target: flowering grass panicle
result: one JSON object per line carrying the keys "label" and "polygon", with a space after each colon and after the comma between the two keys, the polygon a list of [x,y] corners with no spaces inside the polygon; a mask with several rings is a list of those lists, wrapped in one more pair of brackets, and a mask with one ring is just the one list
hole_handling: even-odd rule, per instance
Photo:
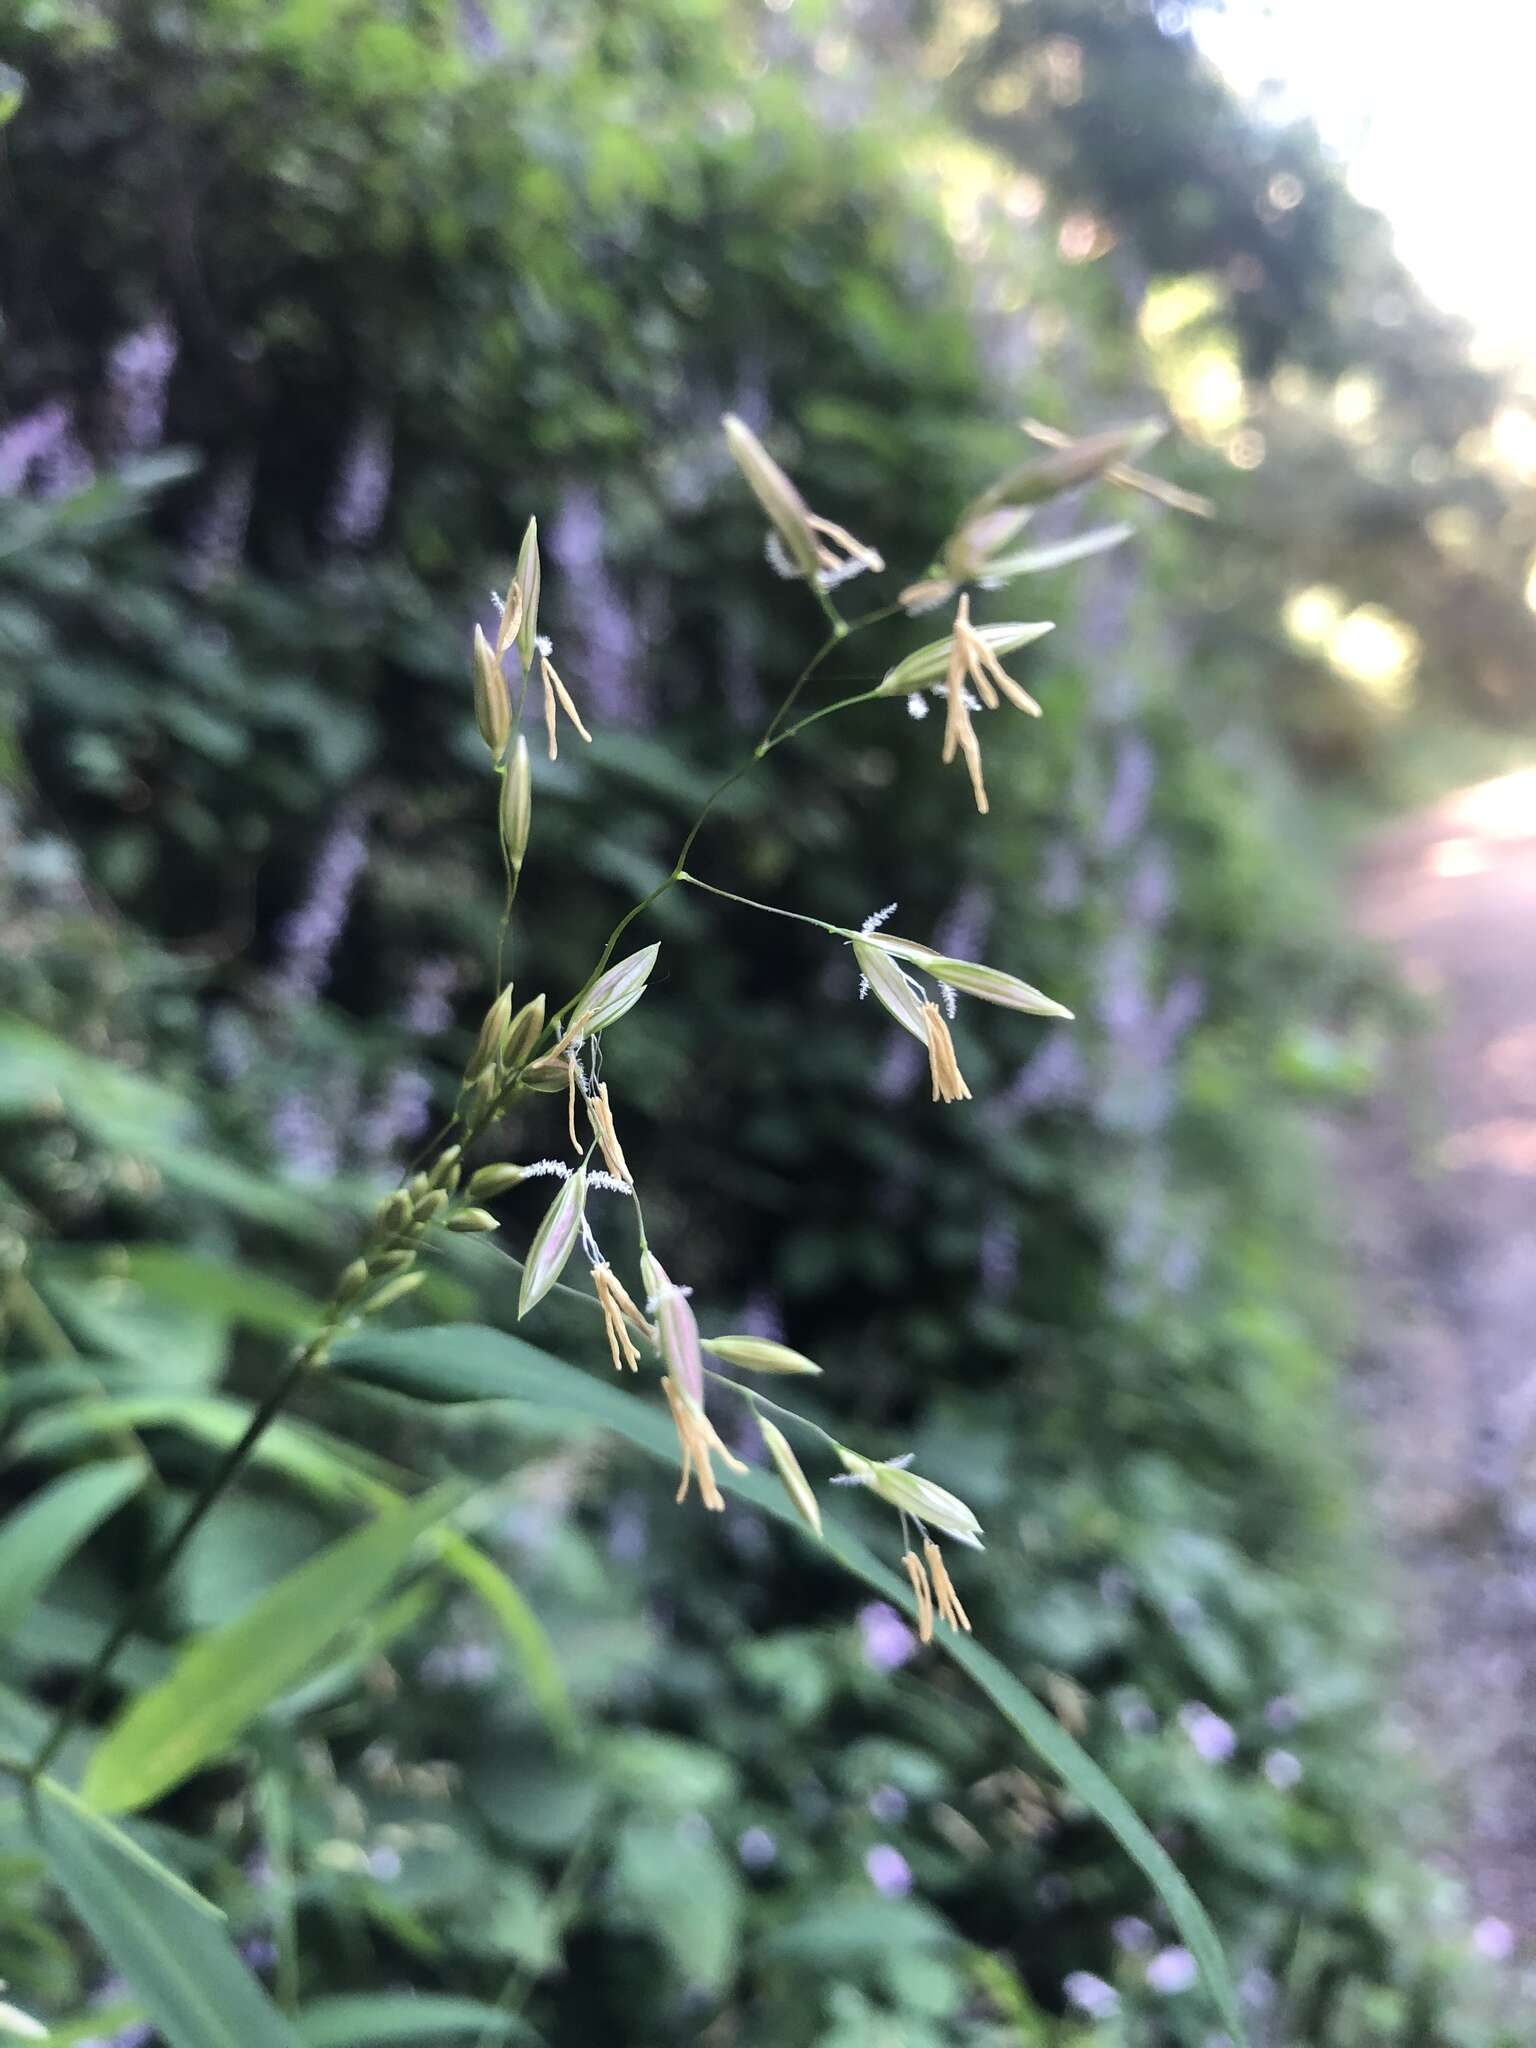
{"label": "flowering grass panicle", "polygon": [[[607,1082],[600,1079],[600,1041],[645,996],[660,949],[653,943],[615,961],[617,939],[659,896],[684,883],[755,910],[797,918],[853,945],[862,984],[926,1051],[935,1102],[970,1100],[948,1025],[959,994],[1030,1015],[1069,1020],[1070,1010],[1017,977],[889,933],[890,905],[855,931],[733,894],[690,875],[683,866],[720,794],[765,755],[829,715],[895,695],[922,710],[931,691],[945,700],[944,762],[964,759],[978,812],[989,810],[974,714],[1010,706],[1038,718],[1040,703],[1002,664],[1052,630],[1045,620],[975,624],[970,591],[1072,561],[1127,539],[1128,527],[1100,528],[1042,548],[1018,547],[1037,506],[1098,476],[1190,511],[1204,505],[1130,465],[1156,433],[1141,425],[1072,442],[1028,421],[1026,431],[1052,445],[978,495],[940,549],[930,573],[864,620],[845,621],[829,594],[852,574],[884,572],[881,552],[808,507],[797,487],[742,419],[725,416],[725,445],[768,521],[777,566],[810,585],[834,630],[790,687],[748,761],[728,775],[695,821],[670,873],[619,921],[581,988],[551,1011],[542,991],[514,1010],[514,985],[505,982],[480,1021],[448,1128],[433,1155],[375,1207],[358,1254],[343,1268],[319,1326],[294,1356],[295,1374],[324,1364],[338,1335],[412,1296],[422,1282],[419,1259],[435,1230],[496,1240],[506,1233],[490,1204],[543,1176],[558,1183],[522,1259],[518,1319],[538,1310],[584,1247],[595,1307],[614,1368],[636,1374],[652,1359],[679,1438],[681,1502],[695,1481],[706,1510],[725,1507],[715,1461],[734,1475],[747,1469],[706,1413],[707,1381],[735,1390],[796,1513],[818,1535],[822,1517],[812,1480],[774,1414],[820,1441],[843,1468],[832,1483],[860,1486],[897,1513],[920,1636],[931,1638],[935,1620],[962,1632],[971,1626],[936,1539],[980,1548],[980,1525],[964,1501],[897,1461],[872,1461],[731,1376],[819,1374],[820,1366],[790,1346],[750,1335],[701,1339],[688,1289],[675,1285],[651,1251]],[[493,638],[476,625],[470,645],[473,712],[497,779],[496,829],[506,875],[505,941],[533,838],[533,777],[523,720],[536,678],[551,760],[557,757],[559,717],[591,740],[540,626],[542,568],[536,520],[528,520]],[[897,659],[873,688],[789,718],[833,647],[897,611],[912,613],[952,598],[955,606],[949,633]],[[547,1157],[527,1165],[468,1156],[485,1145],[504,1152],[499,1126],[532,1113],[548,1094],[563,1094],[575,1166]],[[597,1243],[586,1209],[597,1192],[629,1198],[644,1310]],[[225,1486],[251,1447],[245,1444],[216,1481]],[[506,659],[516,649],[517,686],[509,684]]]}

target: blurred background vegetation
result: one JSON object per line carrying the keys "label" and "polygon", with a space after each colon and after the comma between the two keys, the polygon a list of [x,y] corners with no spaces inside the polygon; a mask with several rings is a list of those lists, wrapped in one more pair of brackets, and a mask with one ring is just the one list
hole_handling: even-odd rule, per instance
{"label": "blurred background vegetation", "polygon": [[[657,906],[663,966],[608,1067],[656,1242],[683,1247],[707,1326],[779,1332],[826,1363],[817,1411],[967,1493],[993,1538],[964,1587],[979,1632],[1101,1759],[1196,1885],[1228,1943],[1257,2042],[1479,2048],[1508,2039],[1383,1711],[1391,1644],[1335,1390],[1348,1325],[1308,1123],[1368,1084],[1391,995],[1341,938],[1329,847],[1353,816],[1500,749],[1530,714],[1531,415],[1418,290],[1309,130],[1242,104],[1201,58],[1187,9],[1120,0],[402,0],[2,1],[0,52],[25,89],[0,143],[0,840],[0,1296],[7,1506],[91,1456],[147,1453],[155,1474],[10,1628],[0,1652],[0,1730],[34,1739],[354,1241],[356,1219],[442,1112],[484,1004],[502,886],[469,704],[467,633],[537,513],[550,621],[596,743],[540,771],[518,959],[552,993],[577,985],[614,917],[661,876],[704,792],[742,753],[820,633],[814,609],[774,579],[717,432],[726,407],[768,434],[816,504],[917,574],[961,505],[1022,449],[1025,414],[1074,433],[1155,411],[1176,425],[1158,466],[1218,507],[1196,523],[1098,486],[1049,513],[1051,534],[1126,516],[1133,545],[1034,586],[1059,629],[1028,665],[1047,717],[994,742],[986,824],[922,727],[874,706],[781,753],[731,793],[695,857],[703,876],[850,924],[896,895],[902,930],[1028,975],[1078,1012],[1072,1029],[968,1012],[957,1029],[974,1105],[932,1110],[916,1048],[855,1003],[846,958],[698,896]],[[129,1690],[157,1675],[177,1634],[233,1614],[349,1519],[349,1474],[467,1467],[504,1482],[486,1540],[548,1629],[583,1739],[553,1740],[521,1667],[466,1593],[434,1587],[266,1718],[243,1763],[198,1777],[154,1816],[155,1847],[227,1909],[253,1966],[288,2004],[398,1991],[506,2003],[499,2039],[842,2048],[1105,2042],[1211,2048],[1219,2036],[1142,1878],[884,1609],[744,1509],[706,1525],[607,1438],[409,1414],[386,1397],[317,1388],[291,1441],[211,1517],[120,1673]],[[67,2039],[137,2040],[131,2007],[5,1838],[0,1974]],[[508,1323],[514,1295],[490,1255],[442,1267],[417,1302],[440,1318]],[[864,677],[925,636],[895,625],[837,672]],[[435,2030],[312,2038],[476,2040],[441,2008]],[[539,1337],[606,1373],[589,1328]]]}

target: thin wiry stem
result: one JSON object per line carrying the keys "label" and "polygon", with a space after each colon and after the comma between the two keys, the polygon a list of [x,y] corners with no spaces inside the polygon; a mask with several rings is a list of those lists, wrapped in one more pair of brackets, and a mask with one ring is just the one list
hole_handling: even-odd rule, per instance
{"label": "thin wiry stem", "polygon": [[782,731],[763,748],[764,753],[792,738],[820,720],[834,714],[875,700],[880,695],[878,687],[838,700],[807,715]]}
{"label": "thin wiry stem", "polygon": [[835,631],[816,649],[792,683],[748,759],[738,764],[710,793],[689,828],[673,861],[671,873],[624,913],[606,939],[596,963],[581,990],[549,1020],[557,1033],[566,1018],[579,1014],[579,1006],[609,963],[624,931],[684,877],[683,870],[695,844],[716,804],[779,744],[821,716],[864,699],[850,699],[812,715],[787,730],[778,729],[824,661],[852,634],[891,616],[901,607],[893,605],[873,612],[853,622],[846,622],[830,608],[837,622]]}
{"label": "thin wiry stem", "polygon": [[757,911],[807,924],[833,936],[842,936],[841,928],[821,919],[749,898],[705,882],[687,873],[680,873],[675,879],[711,894]]}
{"label": "thin wiry stem", "polygon": [[126,1641],[150,1611],[162,1583],[228,1484],[238,1473],[271,1422],[275,1420],[297,1382],[311,1366],[307,1348],[292,1358],[254,1411],[245,1430],[213,1468],[177,1526],[153,1557],[135,1596],[128,1601],[117,1622],[58,1714],[27,1770],[29,1781],[40,1777],[94,1701]]}

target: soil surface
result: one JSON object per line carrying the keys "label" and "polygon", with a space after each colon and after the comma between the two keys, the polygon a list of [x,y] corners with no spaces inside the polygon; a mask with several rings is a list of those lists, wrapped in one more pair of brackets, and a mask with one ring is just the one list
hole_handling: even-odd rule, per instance
{"label": "soil surface", "polygon": [[1536,1940],[1536,767],[1464,790],[1376,838],[1357,872],[1353,910],[1361,931],[1390,950],[1430,1007],[1434,1026],[1402,1052],[1386,1086],[1345,1142],[1363,1334],[1357,1378],[1378,1509],[1404,1604],[1407,1737],[1434,1774],[1452,1827],[1446,1859],[1464,1879],[1476,1914],[1504,1923],[1523,1949]]}

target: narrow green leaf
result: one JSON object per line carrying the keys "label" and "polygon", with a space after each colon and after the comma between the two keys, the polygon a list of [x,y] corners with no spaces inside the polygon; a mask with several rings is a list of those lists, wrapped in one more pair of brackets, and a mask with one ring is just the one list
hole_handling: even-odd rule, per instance
{"label": "narrow green leaf", "polygon": [[393,1508],[327,1548],[286,1577],[237,1618],[191,1643],[162,1682],[133,1701],[109,1730],[93,1754],[82,1789],[87,1805],[117,1813],[146,1805],[229,1748],[253,1719],[308,1673],[344,1629],[364,1615],[401,1568],[418,1539],[463,1499],[462,1488],[440,1489],[407,1506]]}
{"label": "narrow green leaf", "polygon": [[[172,1428],[222,1449],[239,1440],[251,1420],[248,1405],[218,1397],[148,1394],[92,1398],[51,1409],[31,1419],[12,1441],[15,1449],[29,1453],[55,1451],[130,1429]],[[575,1732],[575,1717],[546,1631],[523,1596],[495,1562],[459,1531],[440,1529],[429,1534],[428,1545],[443,1569],[453,1574],[484,1604],[522,1672],[534,1704],[553,1734],[565,1740]],[[279,1420],[260,1438],[253,1458],[326,1502],[386,1507],[399,1502],[403,1472],[310,1424]]]}
{"label": "narrow green leaf", "polygon": [[[18,1455],[55,1454],[127,1430],[174,1429],[220,1450],[240,1440],[252,1413],[246,1404],[214,1396],[159,1391],[96,1397],[48,1407],[29,1419],[13,1436],[10,1447]],[[391,1468],[311,1426],[281,1419],[270,1427],[258,1444],[257,1460],[330,1499],[359,1501],[371,1498],[370,1482]]]}
{"label": "narrow green leaf", "polygon": [[524,2020],[488,2003],[449,1994],[337,1996],[313,2002],[298,2015],[296,2025],[303,2048],[386,2048],[386,2044],[446,2043],[471,2035],[484,2042],[536,2044],[538,2037]]}
{"label": "narrow green leaf", "polygon": [[98,1527],[126,1501],[146,1476],[146,1466],[134,1458],[89,1465],[55,1480],[0,1529],[0,1638],[8,1635],[52,1576]]}
{"label": "narrow green leaf", "polygon": [[170,1871],[51,1780],[42,1779],[28,1803],[32,1830],[52,1875],[111,1962],[134,1989],[169,2048],[299,2048],[298,2038],[272,2005],[231,1944],[220,1915]]}
{"label": "narrow green leaf", "polygon": [[281,1337],[305,1334],[315,1325],[320,1306],[299,1290],[238,1262],[170,1244],[130,1246],[125,1253],[124,1277],[155,1300],[215,1313],[233,1323]]}
{"label": "narrow green leaf", "polygon": [[[663,1408],[506,1334],[477,1326],[453,1325],[415,1331],[365,1333],[346,1339],[333,1353],[333,1370],[408,1395],[420,1391],[433,1402],[507,1400],[587,1423],[599,1422],[669,1466],[677,1459],[673,1430]],[[1048,1763],[1072,1793],[1108,1828],[1154,1886],[1180,1935],[1200,1966],[1207,1988],[1238,2048],[1247,2040],[1220,1942],[1194,1892],[1168,1855],[1102,1769],[997,1659],[970,1639],[945,1632],[935,1642],[968,1674],[1030,1748]],[[915,1612],[910,1590],[855,1537],[832,1522],[824,1527],[823,1548],[849,1571],[910,1616]],[[721,1486],[793,1528],[803,1528],[798,1513],[767,1474],[719,1474]]]}

